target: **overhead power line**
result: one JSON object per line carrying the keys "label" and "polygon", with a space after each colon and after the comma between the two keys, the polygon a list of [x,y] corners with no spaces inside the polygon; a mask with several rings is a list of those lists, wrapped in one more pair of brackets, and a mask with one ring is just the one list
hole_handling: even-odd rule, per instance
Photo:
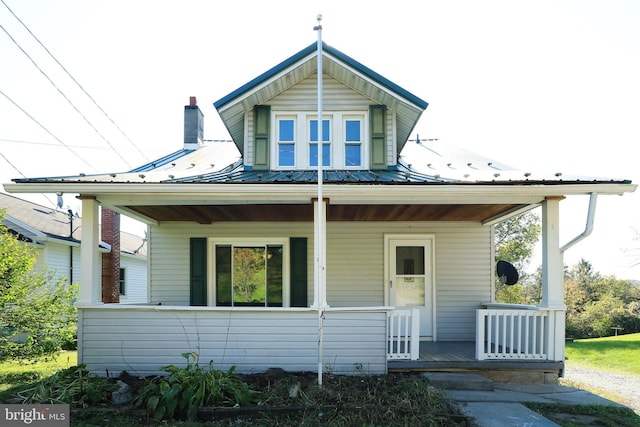
{"label": "overhead power line", "polygon": [[2,25],[0,25],[0,29],[4,31],[11,40],[20,50],[32,63],[40,72],[60,94],[85,121],[96,133],[100,138],[104,140],[121,159],[130,169],[132,167],[127,161],[115,148],[98,130],[89,120],[75,105],[64,93],[51,79],[38,65],[35,61],[20,45]]}
{"label": "overhead power line", "polygon": [[[6,156],[1,153],[0,152],[0,157],[1,157],[15,170],[23,177],[26,178],[26,176],[9,160]],[[42,193],[41,193],[43,197],[44,196],[46,200],[54,206],[56,206],[56,205],[46,194]]]}
{"label": "overhead power line", "polygon": [[83,162],[88,166],[97,172],[97,169],[90,164],[81,156],[76,152],[68,145],[61,140],[50,131],[42,124],[19,105],[11,98],[7,95],[0,89],[0,94],[2,95],[16,107],[38,125],[46,132],[62,145],[70,151]]}
{"label": "overhead power line", "polygon": [[67,75],[82,91],[104,115],[118,130],[140,154],[145,160],[149,160],[147,157],[142,151],[116,123],[85,89],[69,72],[62,64],[27,26],[12,10],[5,2],[4,0],[0,0],[9,11],[15,18],[37,42],[61,68]]}

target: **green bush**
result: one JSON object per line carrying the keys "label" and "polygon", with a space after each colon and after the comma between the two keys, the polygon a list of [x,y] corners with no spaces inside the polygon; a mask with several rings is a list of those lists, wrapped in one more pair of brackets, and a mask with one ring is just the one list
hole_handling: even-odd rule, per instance
{"label": "green bush", "polygon": [[204,369],[198,365],[196,353],[182,353],[187,362],[185,367],[167,366],[160,369],[170,375],[155,377],[140,389],[133,402],[135,406],[145,408],[155,420],[160,420],[172,418],[186,418],[192,421],[196,419],[198,408],[206,406],[246,406],[252,402],[252,392],[242,378],[234,373],[235,366],[225,372],[213,369],[213,361],[209,362],[208,369]]}
{"label": "green bush", "polygon": [[0,299],[0,351],[0,360],[11,358],[31,359],[43,355],[47,355],[63,349],[74,348],[77,319],[77,309],[72,305],[77,294],[77,285],[69,285],[63,277],[55,281],[51,274],[26,274],[13,282]]}

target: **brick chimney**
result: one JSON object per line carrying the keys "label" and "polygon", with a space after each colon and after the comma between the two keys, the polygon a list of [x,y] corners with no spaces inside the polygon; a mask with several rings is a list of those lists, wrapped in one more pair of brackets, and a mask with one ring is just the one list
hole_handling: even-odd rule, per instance
{"label": "brick chimney", "polygon": [[202,112],[197,105],[196,97],[192,96],[190,99],[189,105],[185,106],[184,113],[184,149],[198,149],[204,145],[203,137],[204,117]]}
{"label": "brick chimney", "polygon": [[120,214],[105,208],[101,209],[101,240],[111,246],[111,252],[102,254],[102,302],[106,304],[109,303],[119,303],[120,291]]}

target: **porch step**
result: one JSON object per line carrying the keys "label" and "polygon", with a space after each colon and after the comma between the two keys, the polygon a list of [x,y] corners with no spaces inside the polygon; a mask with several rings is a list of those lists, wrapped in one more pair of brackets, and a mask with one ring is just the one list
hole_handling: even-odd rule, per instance
{"label": "porch step", "polygon": [[486,377],[480,375],[464,373],[434,372],[426,372],[421,374],[422,377],[428,380],[430,384],[438,388],[449,390],[463,390],[486,391],[494,391],[494,382]]}

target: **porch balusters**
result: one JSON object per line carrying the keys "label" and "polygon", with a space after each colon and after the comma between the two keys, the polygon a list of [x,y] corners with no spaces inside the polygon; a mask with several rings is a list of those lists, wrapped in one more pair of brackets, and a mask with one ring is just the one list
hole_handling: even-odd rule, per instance
{"label": "porch balusters", "polygon": [[477,313],[476,358],[480,360],[522,359],[551,360],[555,333],[555,322],[556,314],[554,310],[541,310],[519,309],[506,310],[496,309],[479,309]]}

